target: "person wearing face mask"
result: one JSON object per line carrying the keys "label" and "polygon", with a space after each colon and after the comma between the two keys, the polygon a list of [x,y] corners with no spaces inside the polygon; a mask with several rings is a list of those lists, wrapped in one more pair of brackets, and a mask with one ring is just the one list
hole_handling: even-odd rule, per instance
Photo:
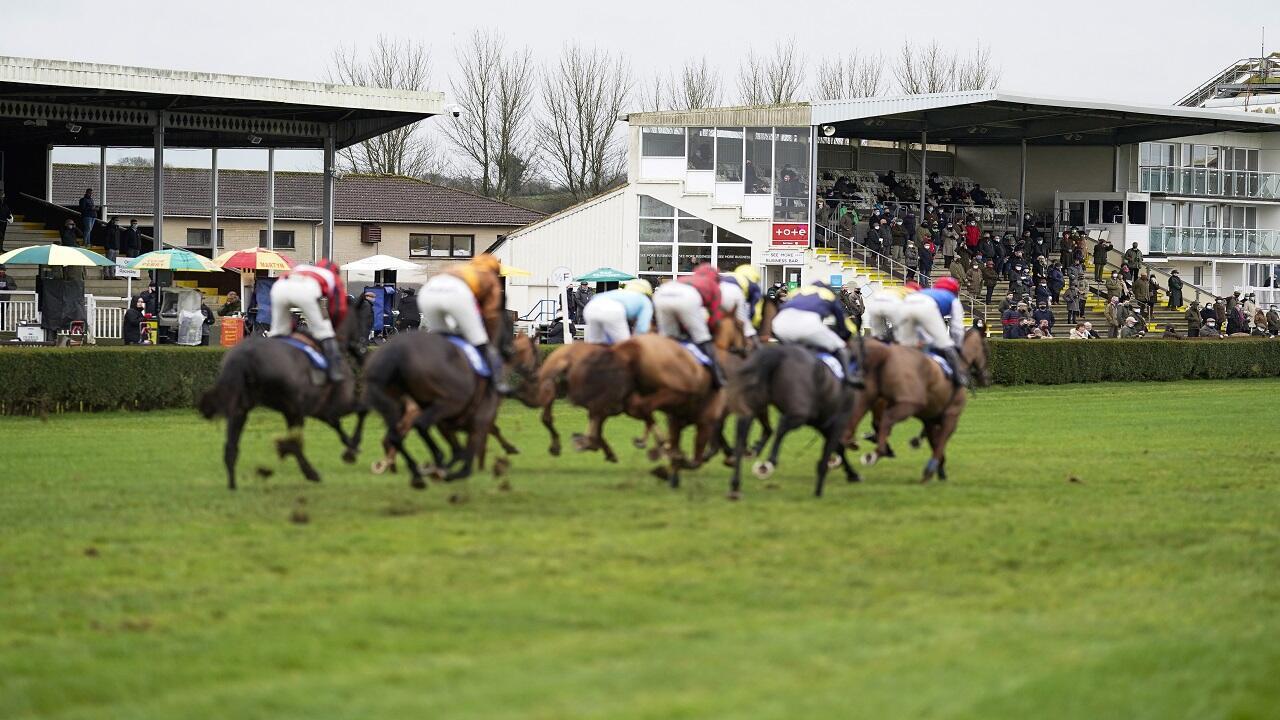
{"label": "person wearing face mask", "polygon": [[142,344],[142,336],[141,325],[147,320],[146,303],[143,297],[139,296],[134,299],[133,305],[124,313],[122,333],[124,344],[129,345],[135,345]]}

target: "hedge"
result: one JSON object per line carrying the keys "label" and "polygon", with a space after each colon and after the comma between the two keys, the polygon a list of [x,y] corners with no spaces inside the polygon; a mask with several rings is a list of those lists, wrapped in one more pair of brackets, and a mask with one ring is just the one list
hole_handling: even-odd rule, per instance
{"label": "hedge", "polygon": [[[0,414],[34,414],[71,411],[136,410],[192,407],[196,396],[214,381],[224,350],[220,348],[154,347],[41,348],[0,348]],[[1001,384],[1048,384],[1269,377],[1280,377],[1280,341],[1261,339],[1217,340],[996,340],[990,342],[994,383]],[[545,346],[544,354],[559,346]]]}

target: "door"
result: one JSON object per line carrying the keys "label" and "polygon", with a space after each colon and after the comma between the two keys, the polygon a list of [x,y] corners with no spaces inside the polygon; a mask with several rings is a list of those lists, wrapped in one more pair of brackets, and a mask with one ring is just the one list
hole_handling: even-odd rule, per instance
{"label": "door", "polygon": [[801,267],[783,267],[784,283],[788,289],[795,289],[799,287],[801,282]]}

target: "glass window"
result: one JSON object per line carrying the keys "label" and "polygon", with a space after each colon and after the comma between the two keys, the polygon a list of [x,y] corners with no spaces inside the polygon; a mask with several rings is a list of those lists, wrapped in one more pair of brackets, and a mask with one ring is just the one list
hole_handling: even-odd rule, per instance
{"label": "glass window", "polygon": [[1101,223],[1101,203],[1097,200],[1088,200],[1088,224],[1097,224]]}
{"label": "glass window", "polygon": [[425,234],[409,234],[409,253],[411,257],[471,257],[474,251],[474,235]]}
{"label": "glass window", "polygon": [[682,245],[687,244],[699,243],[712,244],[714,227],[710,223],[700,219],[683,219],[678,220],[678,240]]}
{"label": "glass window", "polygon": [[[286,249],[290,250],[295,249],[295,232],[291,230],[275,230],[273,237],[274,241],[272,247],[275,249]],[[267,240],[266,229],[259,230],[259,247],[267,247]]]}
{"label": "glass window", "polygon": [[1205,167],[1207,162],[1208,150],[1206,145],[1195,144],[1191,146],[1191,167]]}
{"label": "glass window", "polygon": [[684,128],[678,127],[642,127],[641,131],[642,141],[642,157],[684,157]]}
{"label": "glass window", "polygon": [[640,195],[640,217],[649,218],[670,218],[675,216],[675,210],[672,206],[646,195]]}
{"label": "glass window", "polygon": [[715,133],[713,128],[687,128],[687,169],[692,170],[714,170]]}
{"label": "glass window", "polygon": [[674,239],[674,219],[649,219],[640,219],[639,234],[639,243],[672,243]]}
{"label": "glass window", "polygon": [[471,257],[473,254],[474,236],[468,235],[452,235],[453,245],[453,257]]}
{"label": "glass window", "polygon": [[1124,210],[1122,201],[1114,200],[1103,201],[1103,223],[1124,223]]}
{"label": "glass window", "polygon": [[1073,226],[1080,226],[1085,224],[1084,217],[1084,203],[1077,201],[1071,201],[1067,203],[1068,211],[1068,223]]}
{"label": "glass window", "polygon": [[1152,160],[1151,152],[1152,153],[1154,143],[1144,142],[1139,144],[1139,166],[1150,166],[1156,164]]}
{"label": "glass window", "polygon": [[[208,248],[210,240],[210,229],[188,228],[186,231],[186,247]],[[218,234],[218,243],[219,247],[224,246],[224,230],[219,227]]]}
{"label": "glass window", "polygon": [[1191,166],[1191,158],[1192,152],[1191,145],[1187,143],[1179,143],[1180,153],[1180,165],[1183,167],[1187,167]]}
{"label": "glass window", "polygon": [[712,259],[712,248],[709,246],[691,246],[681,245],[679,248],[677,273],[691,273],[696,266],[705,263],[710,263]]}
{"label": "glass window", "polygon": [[429,255],[430,235],[426,234],[409,234],[409,255],[412,257],[424,257]]}
{"label": "glass window", "polygon": [[1189,210],[1188,226],[1193,227],[1204,227],[1205,217],[1205,205],[1198,203],[1193,203],[1188,206]]}
{"label": "glass window", "polygon": [[1219,146],[1208,146],[1207,148],[1206,163],[1206,167],[1215,168],[1219,166]]}
{"label": "glass window", "polygon": [[1129,223],[1137,225],[1143,225],[1147,224],[1147,203],[1143,201],[1130,201],[1128,204],[1128,219]]}
{"label": "glass window", "polygon": [[743,160],[743,130],[739,128],[716,128],[716,182],[738,182],[742,180]]}
{"label": "glass window", "polygon": [[1252,171],[1257,171],[1259,167],[1260,150],[1248,150],[1247,155],[1247,170]]}
{"label": "glass window", "polygon": [[750,245],[751,241],[743,237],[723,228],[717,228],[717,241],[721,244],[735,244]]}
{"label": "glass window", "polygon": [[751,248],[748,246],[720,246],[716,248],[716,267],[723,271],[731,271],[737,267],[744,264],[750,264],[751,260]]}
{"label": "glass window", "polygon": [[773,131],[769,128],[748,128],[746,132],[743,176],[744,190],[746,194],[771,194]]}
{"label": "glass window", "polygon": [[451,236],[447,235],[438,235],[434,234],[429,236],[429,254],[433,257],[447,257],[451,255]]}
{"label": "glass window", "polygon": [[641,245],[639,266],[642,273],[647,272],[670,273],[672,269],[673,246],[669,244],[664,245]]}
{"label": "glass window", "polygon": [[774,219],[779,221],[798,222],[807,222],[809,210],[809,184],[810,163],[809,128],[783,128],[778,130],[775,148],[775,186]]}

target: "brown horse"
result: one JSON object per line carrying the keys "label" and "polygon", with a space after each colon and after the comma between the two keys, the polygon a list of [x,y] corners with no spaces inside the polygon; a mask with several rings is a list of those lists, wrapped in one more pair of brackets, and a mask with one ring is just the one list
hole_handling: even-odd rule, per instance
{"label": "brown horse", "polygon": [[[607,348],[573,367],[568,376],[569,400],[588,409],[589,427],[579,449],[608,449],[602,430],[606,418],[625,412],[633,417],[645,418],[662,411],[668,418],[668,432],[664,448],[668,461],[667,470],[655,470],[674,487],[678,487],[680,470],[697,468],[709,457],[722,430],[727,408],[723,392],[712,387],[711,373],[675,340],[660,335],[641,335]],[[715,332],[717,358],[726,372],[733,372],[746,348],[741,329],[733,318],[724,318]],[[692,460],[684,458],[680,442],[684,428],[694,424],[696,431]]]}
{"label": "brown horse", "polygon": [[[863,465],[873,465],[880,457],[892,457],[887,440],[894,425],[914,415],[924,423],[923,435],[928,439],[933,452],[923,471],[922,482],[926,482],[935,475],[946,480],[945,457],[946,445],[957,426],[959,417],[967,403],[967,394],[947,377],[937,363],[920,350],[902,345],[889,345],[868,339],[864,346],[862,359],[866,389],[859,395],[845,434],[846,445],[855,446],[850,440],[859,423],[868,411],[873,412],[876,448],[862,457]],[[965,333],[959,354],[978,384],[984,387],[990,385],[989,354],[985,333],[972,328]]]}

